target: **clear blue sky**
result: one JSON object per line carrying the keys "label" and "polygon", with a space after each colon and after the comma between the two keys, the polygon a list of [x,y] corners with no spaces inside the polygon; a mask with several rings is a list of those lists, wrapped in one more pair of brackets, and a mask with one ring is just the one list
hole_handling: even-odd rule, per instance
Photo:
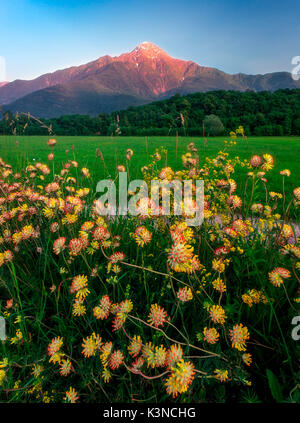
{"label": "clear blue sky", "polygon": [[291,58],[300,55],[300,0],[172,0],[34,0],[0,0],[0,55],[6,59],[7,80],[13,80],[19,78],[30,79],[41,74],[74,65],[83,64],[106,54],[115,55],[131,50],[142,41],[150,41],[158,45],[174,57],[192,60],[202,65],[215,67],[230,73],[262,73],[292,69]]}

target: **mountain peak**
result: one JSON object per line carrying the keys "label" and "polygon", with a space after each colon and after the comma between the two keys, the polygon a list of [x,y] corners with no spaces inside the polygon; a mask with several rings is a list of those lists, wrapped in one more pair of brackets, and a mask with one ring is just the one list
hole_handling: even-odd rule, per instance
{"label": "mountain peak", "polygon": [[142,55],[146,56],[150,58],[156,58],[163,55],[168,56],[166,52],[156,45],[151,42],[147,41],[145,41],[141,43],[130,53],[137,55]]}

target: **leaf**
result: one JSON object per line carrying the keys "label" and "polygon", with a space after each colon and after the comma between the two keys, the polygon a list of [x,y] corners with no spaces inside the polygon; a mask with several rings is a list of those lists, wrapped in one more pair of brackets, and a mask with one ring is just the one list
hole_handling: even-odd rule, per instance
{"label": "leaf", "polygon": [[274,374],[269,368],[268,370],[267,368],[266,373],[268,380],[268,382],[270,389],[272,395],[276,402],[282,402],[283,398],[282,393],[282,389],[279,382],[277,378]]}

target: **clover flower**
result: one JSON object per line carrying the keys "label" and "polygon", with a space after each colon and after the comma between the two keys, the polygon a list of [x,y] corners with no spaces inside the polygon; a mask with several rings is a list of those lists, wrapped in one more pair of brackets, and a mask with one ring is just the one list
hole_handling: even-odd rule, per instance
{"label": "clover flower", "polygon": [[194,365],[190,362],[185,362],[182,358],[172,369],[171,376],[166,380],[165,384],[167,392],[170,395],[174,398],[179,394],[186,392],[188,388],[191,384],[194,378]]}
{"label": "clover flower", "polygon": [[61,348],[63,344],[63,338],[61,337],[54,337],[51,342],[48,346],[48,355],[51,356],[52,356],[58,352]]}
{"label": "clover flower", "polygon": [[209,328],[205,327],[203,331],[204,337],[204,341],[205,341],[210,344],[215,344],[219,339],[219,334],[215,328]]}
{"label": "clover flower", "polygon": [[133,357],[137,357],[141,350],[142,346],[142,340],[140,336],[138,335],[134,335],[133,339],[131,341],[129,346],[128,347],[129,354]]}
{"label": "clover flower", "polygon": [[108,295],[106,295],[102,297],[99,303],[99,306],[94,307],[93,311],[94,317],[95,315],[96,319],[102,319],[100,320],[106,319],[108,318],[110,311],[110,310],[112,303],[110,300]]}
{"label": "clover flower", "polygon": [[66,391],[65,401],[72,403],[76,403],[78,401],[79,397],[78,393],[77,393],[73,387],[70,387],[68,391]]}
{"label": "clover flower", "polygon": [[92,335],[84,339],[83,338],[82,346],[83,348],[82,353],[85,357],[85,358],[89,357],[94,356],[97,350],[100,350],[102,344],[102,340],[100,336],[97,334],[93,333]]}
{"label": "clover flower", "polygon": [[76,297],[80,299],[82,299],[86,297],[89,293],[90,292],[88,288],[87,289],[88,284],[88,280],[87,276],[83,275],[78,275],[73,278],[72,283],[70,289],[70,293],[72,294],[76,293]]}
{"label": "clover flower", "polygon": [[246,342],[250,337],[248,329],[241,324],[237,324],[236,326],[235,324],[231,330],[229,330],[230,338],[232,343],[232,347],[237,349],[240,351],[245,351],[246,349]]}
{"label": "clover flower", "polygon": [[60,237],[54,241],[53,248],[53,252],[57,255],[58,255],[64,250],[65,246],[66,238],[64,237]]}
{"label": "clover flower", "polygon": [[228,380],[228,370],[222,369],[215,369],[215,371],[214,372],[216,376],[215,376],[220,382],[224,382]]}
{"label": "clover flower", "polygon": [[123,353],[119,350],[115,350],[111,355],[108,362],[109,367],[113,370],[114,370],[120,367],[121,364],[123,363],[124,359]]}
{"label": "clover flower", "polygon": [[69,359],[63,359],[60,363],[59,365],[60,369],[60,374],[63,376],[68,376],[71,371],[71,367],[72,367],[71,363]]}
{"label": "clover flower", "polygon": [[285,278],[286,279],[289,278],[291,275],[289,270],[284,268],[278,267],[277,267],[271,272],[269,272],[269,279],[272,284],[276,287],[280,287],[283,283]]}
{"label": "clover flower", "polygon": [[149,315],[148,322],[152,325],[157,328],[160,326],[163,326],[166,321],[167,321],[168,317],[167,318],[167,313],[163,308],[156,304],[152,304],[151,307]]}
{"label": "clover flower", "polygon": [[134,233],[134,238],[136,242],[139,246],[143,247],[151,242],[152,236],[151,232],[144,226],[137,227]]}
{"label": "clover flower", "polygon": [[225,311],[221,306],[217,305],[214,305],[210,307],[209,312],[210,317],[213,322],[216,323],[224,324],[226,319]]}
{"label": "clover flower", "polygon": [[184,288],[179,288],[179,289],[176,295],[179,300],[184,303],[185,302],[187,302],[193,299],[193,295],[191,289],[186,287],[182,287]]}

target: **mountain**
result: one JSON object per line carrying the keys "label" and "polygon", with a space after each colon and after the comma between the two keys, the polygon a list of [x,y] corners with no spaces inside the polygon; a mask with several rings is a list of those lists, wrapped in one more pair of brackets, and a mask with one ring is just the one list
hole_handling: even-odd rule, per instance
{"label": "mountain", "polygon": [[2,81],[4,82],[0,82],[0,87],[2,87],[7,84],[9,83],[6,81]]}
{"label": "mountain", "polygon": [[157,46],[149,42],[144,42],[129,53],[125,53],[117,57],[105,56],[84,65],[73,67],[43,75],[31,81],[17,80],[0,87],[0,104],[13,112],[29,112],[35,116],[46,117],[55,117],[65,114],[86,114],[95,115],[101,112],[109,112],[169,97],[178,92],[184,94],[222,89],[222,90],[257,91],[274,91],[281,88],[300,88],[300,81],[294,81],[289,73],[285,72],[272,73],[264,75],[228,74],[217,69],[201,66],[194,62],[173,58]]}

